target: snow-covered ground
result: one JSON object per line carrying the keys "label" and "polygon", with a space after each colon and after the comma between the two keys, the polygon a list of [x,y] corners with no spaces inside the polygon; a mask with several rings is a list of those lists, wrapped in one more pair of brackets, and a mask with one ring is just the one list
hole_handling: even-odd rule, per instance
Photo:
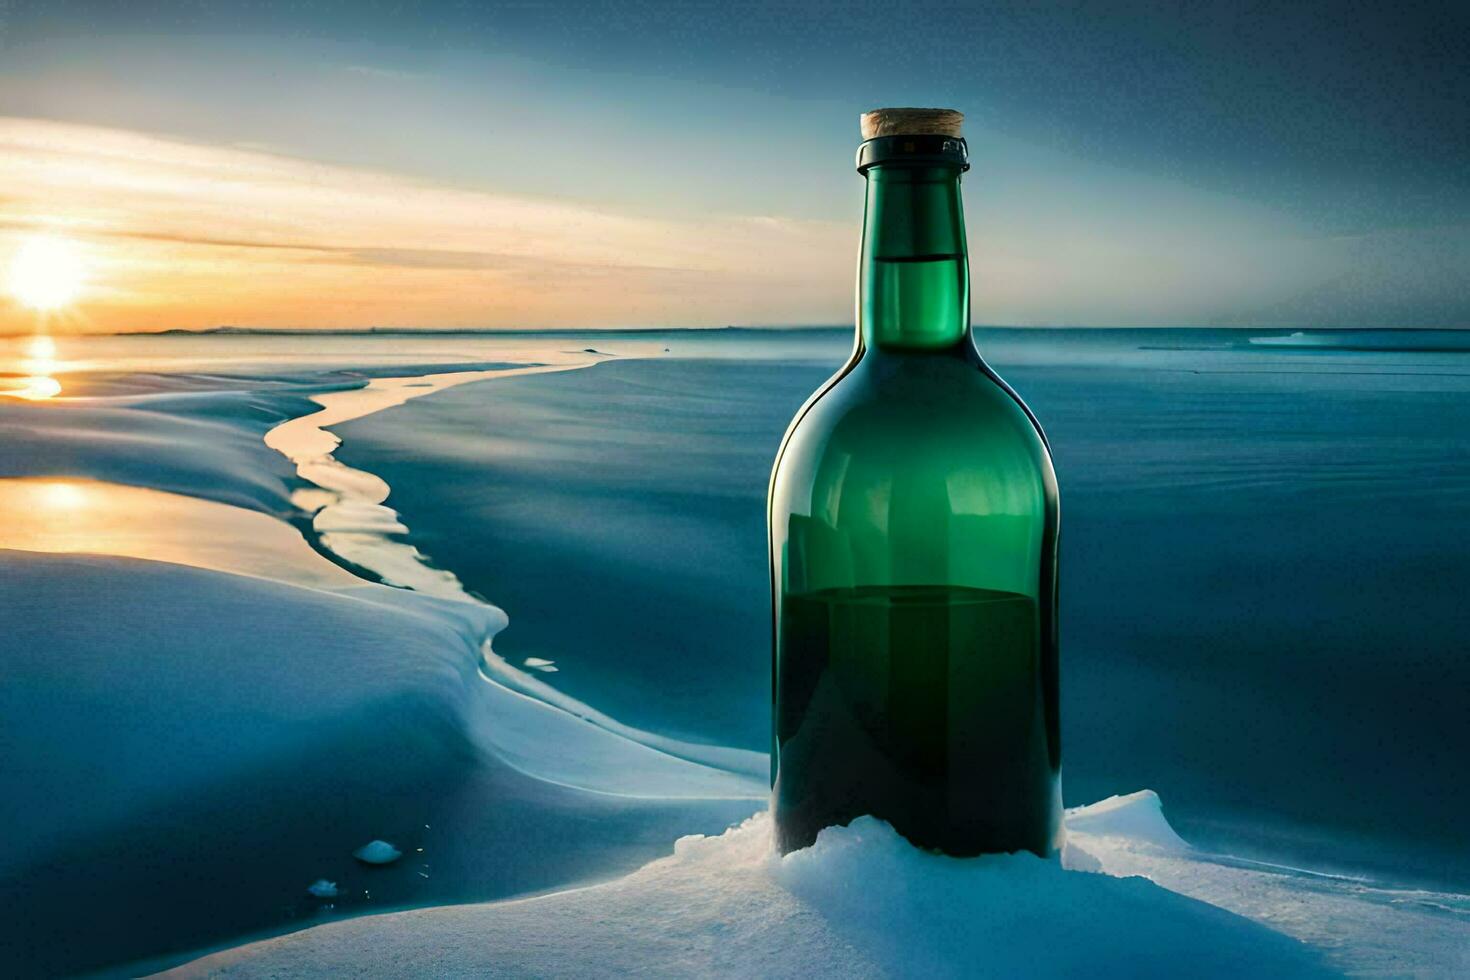
{"label": "snow-covered ground", "polygon": [[[57,973],[207,945],[221,938],[367,910],[537,890],[635,868],[691,828],[716,830],[745,815],[764,793],[758,754],[704,747],[721,768],[667,753],[588,707],[529,696],[538,683],[507,664],[485,673],[486,642],[506,623],[502,611],[452,590],[436,595],[367,581],[314,550],[292,522],[293,463],[262,440],[284,421],[318,411],[304,383],[191,376],[128,380],[126,391],[39,404],[0,401],[0,513],[0,601],[6,682],[0,689],[0,822],[8,845],[0,855],[0,892],[15,911],[0,928],[5,961],[23,973]],[[358,868],[351,851],[380,835],[411,847],[412,860],[380,872]],[[363,380],[324,376],[314,382],[324,394],[370,392]],[[323,876],[344,885],[334,901],[323,902],[306,888]],[[70,939],[77,918],[85,923],[80,943]],[[332,470],[326,456],[307,464]]]}
{"label": "snow-covered ground", "polygon": [[1250,866],[1194,851],[1171,831],[1153,793],[1142,791],[1069,812],[1067,846],[1060,865],[1025,854],[953,859],[919,851],[872,817],[823,832],[814,847],[780,858],[772,852],[769,817],[762,813],[718,837],[684,837],[669,856],[613,882],[517,901],[422,910],[345,921],[216,954],[171,971],[170,976],[276,977],[309,970],[335,976],[668,976],[773,977],[1178,976],[1227,978],[1332,975],[1345,971],[1374,975],[1457,976],[1470,969],[1470,934],[1463,920],[1466,897],[1387,891],[1282,868]]}

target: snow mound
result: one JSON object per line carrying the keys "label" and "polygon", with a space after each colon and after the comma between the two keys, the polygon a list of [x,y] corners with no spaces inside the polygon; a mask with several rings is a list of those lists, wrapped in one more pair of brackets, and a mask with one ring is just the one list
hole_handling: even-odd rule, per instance
{"label": "snow mound", "polygon": [[[720,836],[679,839],[672,854],[614,882],[525,900],[421,910],[338,922],[217,954],[178,969],[176,976],[271,976],[285,973],[586,976],[595,975],[806,977],[1117,975],[1172,975],[1186,962],[1192,977],[1326,974],[1319,952],[1249,919],[1170,891],[1143,878],[1078,872],[1025,853],[958,860],[915,849],[886,824],[869,817],[822,833],[813,847],[781,858],[772,851],[770,818],[764,812]],[[1106,817],[1146,823],[1158,797],[1146,793],[1107,801],[1100,813],[1077,812],[1084,823]]]}

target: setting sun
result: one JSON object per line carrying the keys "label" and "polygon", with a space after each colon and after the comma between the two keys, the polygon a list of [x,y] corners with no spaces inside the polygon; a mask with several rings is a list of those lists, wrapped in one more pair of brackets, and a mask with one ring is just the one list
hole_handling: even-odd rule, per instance
{"label": "setting sun", "polygon": [[9,291],[21,304],[38,311],[56,310],[73,302],[79,293],[84,277],[83,263],[75,245],[65,239],[49,236],[39,236],[28,239],[20,248],[10,264]]}

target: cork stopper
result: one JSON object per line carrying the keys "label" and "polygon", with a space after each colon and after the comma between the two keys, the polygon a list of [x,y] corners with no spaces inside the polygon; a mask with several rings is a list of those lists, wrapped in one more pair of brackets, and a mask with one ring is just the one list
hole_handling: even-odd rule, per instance
{"label": "cork stopper", "polygon": [[932,135],[958,138],[962,136],[963,113],[953,109],[935,108],[880,108],[862,114],[860,118],[861,135],[864,140],[890,136]]}

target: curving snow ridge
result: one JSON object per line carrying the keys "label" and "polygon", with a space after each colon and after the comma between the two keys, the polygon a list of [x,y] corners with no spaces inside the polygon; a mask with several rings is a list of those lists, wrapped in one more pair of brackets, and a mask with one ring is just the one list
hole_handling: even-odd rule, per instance
{"label": "curving snow ridge", "polygon": [[264,443],[294,463],[298,477],[313,485],[293,492],[291,500],[302,511],[313,516],[313,527],[324,547],[389,584],[439,597],[474,602],[452,573],[432,567],[417,549],[389,536],[408,532],[394,511],[384,505],[391,488],[376,475],[346,466],[331,455],[341,442],[328,428],[455,386],[496,377],[570,369],[592,363],[586,358],[558,363],[374,379],[362,387],[316,394],[310,399],[322,407],[318,411],[288,419],[265,433]]}
{"label": "curving snow ridge", "polygon": [[341,441],[326,428],[462,384],[530,373],[569,370],[596,363],[590,358],[572,353],[552,364],[376,379],[364,387],[311,396],[322,411],[287,420],[267,433],[264,442],[296,463],[298,475],[314,485],[293,494],[293,501],[312,517],[322,547],[389,583],[428,596],[476,605],[484,612],[482,667],[486,683],[476,699],[483,709],[468,716],[468,728],[485,748],[523,773],[559,785],[617,796],[665,799],[763,799],[767,792],[768,759],[758,752],[681,741],[625,725],[505,661],[492,649],[491,640],[509,621],[504,611],[469,594],[452,572],[437,568],[416,547],[393,537],[409,530],[386,503],[391,488],[374,474],[346,466],[332,455]]}

